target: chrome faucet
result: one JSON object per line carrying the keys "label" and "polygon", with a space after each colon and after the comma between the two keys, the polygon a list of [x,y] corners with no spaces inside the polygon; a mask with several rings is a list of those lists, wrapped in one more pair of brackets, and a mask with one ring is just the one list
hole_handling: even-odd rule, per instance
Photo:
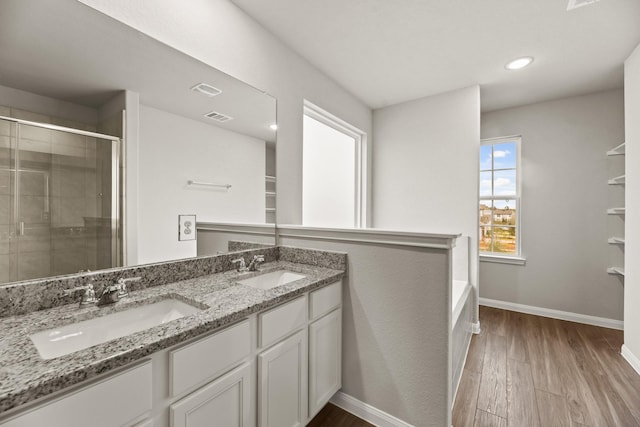
{"label": "chrome faucet", "polygon": [[258,271],[258,265],[265,262],[264,255],[254,255],[248,267],[249,272],[250,271]]}
{"label": "chrome faucet", "polygon": [[119,297],[120,289],[119,284],[105,286],[101,295],[97,300],[96,305],[100,306],[114,303],[119,301]]}
{"label": "chrome faucet", "polygon": [[78,307],[82,307],[95,304],[96,304],[98,300],[95,295],[95,290],[94,292],[93,284],[89,283],[89,284],[69,289],[64,290],[64,296],[74,295],[78,292],[82,292],[82,297]]}
{"label": "chrome faucet", "polygon": [[250,270],[246,267],[246,264],[244,258],[239,258],[231,261],[231,262],[236,265],[236,271],[239,272],[245,272]]}

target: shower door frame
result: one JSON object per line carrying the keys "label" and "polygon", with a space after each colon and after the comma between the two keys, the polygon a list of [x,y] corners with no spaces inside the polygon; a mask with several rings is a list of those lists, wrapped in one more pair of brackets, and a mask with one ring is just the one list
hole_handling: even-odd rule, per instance
{"label": "shower door frame", "polygon": [[[20,225],[19,216],[20,202],[19,204],[20,191],[19,179],[20,159],[20,125],[25,125],[90,137],[111,141],[112,168],[111,181],[112,188],[111,197],[111,251],[112,267],[123,265],[124,245],[121,241],[119,229],[124,233],[124,225],[121,220],[120,211],[120,171],[125,169],[121,167],[122,153],[122,138],[101,133],[77,129],[46,123],[37,122],[0,115],[0,120],[16,123],[16,133],[15,137],[16,143],[14,160],[16,172],[14,195],[16,199],[14,203],[15,216],[16,220],[14,232],[19,239],[23,234],[23,226]],[[51,202],[46,199],[45,204]]]}

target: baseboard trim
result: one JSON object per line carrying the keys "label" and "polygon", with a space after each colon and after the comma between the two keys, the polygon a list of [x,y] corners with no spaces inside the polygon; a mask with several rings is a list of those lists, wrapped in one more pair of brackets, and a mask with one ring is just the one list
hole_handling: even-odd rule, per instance
{"label": "baseboard trim", "polygon": [[519,312],[557,319],[614,329],[624,330],[624,322],[619,320],[612,319],[593,316],[576,313],[557,310],[527,305],[484,298],[479,298],[479,305]]}
{"label": "baseboard trim", "polygon": [[473,323],[472,324],[472,333],[477,335],[481,333],[480,321]]}
{"label": "baseboard trim", "polygon": [[621,350],[621,354],[623,358],[627,361],[636,372],[640,375],[640,359],[634,355],[631,351],[627,346],[623,344]]}
{"label": "baseboard trim", "polygon": [[339,407],[366,421],[379,427],[414,427],[409,424],[391,415],[357,399],[343,392],[339,391],[331,398],[330,402]]}

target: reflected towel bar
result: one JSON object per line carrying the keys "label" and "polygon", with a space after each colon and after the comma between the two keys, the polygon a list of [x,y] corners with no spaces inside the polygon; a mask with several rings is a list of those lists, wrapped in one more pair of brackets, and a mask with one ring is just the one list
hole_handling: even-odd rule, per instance
{"label": "reflected towel bar", "polygon": [[188,180],[186,185],[197,185],[215,187],[223,187],[227,189],[231,188],[233,186],[230,184],[218,184],[206,182],[201,182],[192,180]]}

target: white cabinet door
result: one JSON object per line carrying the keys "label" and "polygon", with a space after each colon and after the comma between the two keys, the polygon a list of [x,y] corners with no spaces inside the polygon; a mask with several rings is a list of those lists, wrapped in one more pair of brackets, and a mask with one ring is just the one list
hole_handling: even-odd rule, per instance
{"label": "white cabinet door", "polygon": [[341,342],[342,338],[341,325],[341,308],[323,317],[310,325],[309,330],[309,418],[313,417],[341,387]]}
{"label": "white cabinet door", "polygon": [[121,372],[104,378],[95,383],[66,394],[61,397],[0,424],[4,427],[38,427],[42,426],[51,427],[109,427],[125,425],[130,425],[131,421],[152,410],[152,362],[146,362]]}
{"label": "white cabinet door", "polygon": [[254,423],[254,418],[251,413],[250,403],[251,395],[251,365],[247,363],[192,393],[170,406],[171,427],[206,427],[213,426],[236,427],[252,427]]}
{"label": "white cabinet door", "polygon": [[260,427],[294,427],[303,426],[306,420],[307,394],[307,351],[306,328],[258,355],[258,376],[259,380],[258,399],[259,412],[258,417]]}

